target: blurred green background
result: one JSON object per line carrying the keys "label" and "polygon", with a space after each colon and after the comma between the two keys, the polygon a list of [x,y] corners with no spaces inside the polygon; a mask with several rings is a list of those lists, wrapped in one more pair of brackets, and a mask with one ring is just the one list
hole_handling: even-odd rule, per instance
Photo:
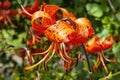
{"label": "blurred green background", "polygon": [[[47,70],[45,71],[41,65],[31,70],[27,71],[23,71],[23,69],[27,64],[25,63],[27,62],[22,60],[20,56],[16,55],[17,52],[16,52],[18,48],[24,47],[26,46],[26,42],[29,38],[29,30],[31,26],[30,20],[27,18],[23,16],[16,15],[11,19],[13,23],[17,26],[17,28],[13,28],[11,24],[6,25],[2,22],[0,22],[0,80],[37,80],[36,75],[36,71],[38,71],[40,76],[40,80],[89,80],[89,74],[85,66],[86,66],[85,61],[80,59],[78,64],[77,67],[74,67],[65,73],[62,68],[61,63],[59,56],[55,55],[54,56],[47,64]],[[104,54],[110,58],[116,57],[117,58],[117,62],[116,64],[107,62],[105,62],[109,70],[109,74],[106,74],[104,70],[100,66],[97,71],[98,72],[93,72],[93,80],[105,80],[105,76],[106,77],[110,80],[120,80],[120,32],[120,0],[42,0],[39,4],[40,6],[42,2],[45,2],[49,4],[54,4],[61,7],[65,8],[70,12],[71,12],[77,17],[86,17],[92,21],[93,27],[95,31],[95,35],[97,35],[102,38],[103,38],[108,35],[112,35],[114,38],[115,42],[113,46],[110,50],[104,51]],[[18,3],[17,0],[10,0],[11,3],[10,10],[21,8]],[[90,58],[90,64],[93,65],[97,58],[97,54],[89,54]],[[31,6],[34,2],[34,0],[23,0],[23,2],[27,1],[26,6]],[[81,55],[80,49],[76,48],[74,50],[69,53],[72,54],[77,53]],[[48,46],[49,42],[45,41],[44,46]],[[38,46],[41,47],[40,43]],[[1,0],[2,2],[5,0]],[[1,7],[0,11],[2,11]]]}

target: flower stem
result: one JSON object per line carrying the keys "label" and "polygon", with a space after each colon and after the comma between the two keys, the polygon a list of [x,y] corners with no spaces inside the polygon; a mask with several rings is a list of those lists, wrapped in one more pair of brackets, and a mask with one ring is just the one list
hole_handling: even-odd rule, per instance
{"label": "flower stem", "polygon": [[119,72],[113,73],[112,76],[120,75],[120,70]]}
{"label": "flower stem", "polygon": [[90,80],[94,80],[92,78],[92,70],[90,66],[90,62],[88,56],[88,54],[85,48],[85,45],[83,43],[82,45],[86,58],[89,70],[89,72]]}

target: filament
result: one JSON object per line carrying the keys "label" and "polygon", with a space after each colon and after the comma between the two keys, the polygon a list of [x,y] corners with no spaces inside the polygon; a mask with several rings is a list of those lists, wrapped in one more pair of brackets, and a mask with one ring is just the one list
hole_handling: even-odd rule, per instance
{"label": "filament", "polygon": [[26,11],[24,7],[20,4],[20,5],[23,10],[27,15],[32,16],[32,14],[31,14],[27,11]]}
{"label": "filament", "polygon": [[63,51],[65,54],[66,58],[73,59],[73,58],[68,55],[66,51],[66,48],[64,43],[61,43],[63,50]]}
{"label": "filament", "polygon": [[55,43],[54,48],[52,54],[45,62],[47,63],[53,56],[55,53],[56,49],[56,45]]}
{"label": "filament", "polygon": [[10,24],[15,28],[16,28],[18,27],[14,25],[11,20],[7,15],[6,17],[7,19]]}
{"label": "filament", "polygon": [[99,53],[98,53],[100,57],[100,59],[105,70],[108,75],[108,70],[103,60],[103,54]]}
{"label": "filament", "polygon": [[116,63],[116,58],[112,59],[109,59],[104,56],[104,53],[103,55],[104,59],[109,62],[113,62]]}
{"label": "filament", "polygon": [[68,62],[68,59],[67,61],[62,53],[62,51],[59,45],[59,52],[61,57],[64,61]]}
{"label": "filament", "polygon": [[44,59],[42,59],[38,62],[35,64],[34,65],[25,67],[24,70],[28,70],[33,68],[37,66],[44,61],[46,61],[44,60],[48,57],[49,53],[48,53],[42,58]]}
{"label": "filament", "polygon": [[55,43],[52,43],[49,48],[45,51],[40,53],[35,53],[31,55],[40,55],[48,53],[51,49],[52,51],[52,48],[55,46],[53,44]]}

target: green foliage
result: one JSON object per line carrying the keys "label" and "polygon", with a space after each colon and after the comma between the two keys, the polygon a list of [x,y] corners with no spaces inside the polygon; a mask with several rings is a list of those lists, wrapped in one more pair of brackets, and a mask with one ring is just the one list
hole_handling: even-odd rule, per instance
{"label": "green foliage", "polygon": [[[17,25],[17,28],[13,28],[10,24],[6,26],[2,23],[0,21],[0,80],[36,80],[36,71],[38,71],[40,75],[41,80],[88,80],[89,76],[88,71],[88,66],[84,60],[81,60],[81,56],[77,66],[78,67],[71,67],[73,68],[69,70],[71,71],[64,72],[60,63],[60,57],[56,55],[53,58],[47,65],[47,70],[45,71],[41,65],[38,67],[29,71],[23,71],[23,69],[27,64],[23,62],[19,56],[15,54],[17,49],[26,46],[26,42],[29,38],[29,30],[31,26],[30,20],[22,16],[16,15],[12,20],[15,25]],[[111,80],[119,80],[120,78],[120,34],[120,0],[41,0],[41,2],[43,1],[50,4],[54,4],[67,9],[71,12],[75,14],[76,17],[85,17],[89,18],[92,22],[96,35],[101,36],[99,37],[103,38],[107,35],[113,35],[111,36],[117,35],[118,37],[118,41],[114,41],[114,44],[111,50],[105,51],[105,55],[110,57],[111,58],[115,57],[117,58],[117,62],[116,64],[110,63],[105,63],[109,69],[109,74],[106,74],[104,70],[100,67],[98,71],[99,72],[93,72],[93,80],[104,80],[107,78]],[[10,0],[12,4],[10,8],[11,9],[16,9],[20,8],[19,4],[24,4],[24,1],[28,1],[27,6],[31,6],[33,4],[34,0]],[[89,54],[90,58],[90,62],[91,66],[92,66],[97,58],[97,56],[93,54]],[[70,53],[70,55],[77,53],[78,52],[80,56],[81,52],[77,51],[81,49],[75,48]],[[49,42],[46,41],[44,46],[38,45],[41,49],[49,45]],[[38,59],[42,59],[39,56]],[[20,58],[20,61],[18,61],[18,58]],[[45,41],[43,37],[43,41]],[[12,56],[15,55],[15,57]],[[22,62],[22,64],[19,63]],[[82,55],[84,58],[83,54]]]}
{"label": "green foliage", "polygon": [[96,17],[102,17],[103,15],[103,11],[100,6],[101,5],[99,5],[95,3],[91,3],[93,4],[89,3],[86,5],[86,9],[89,15]]}

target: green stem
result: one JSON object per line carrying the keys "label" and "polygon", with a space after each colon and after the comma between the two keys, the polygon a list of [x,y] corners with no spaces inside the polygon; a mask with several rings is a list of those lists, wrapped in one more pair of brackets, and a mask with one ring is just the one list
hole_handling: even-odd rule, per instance
{"label": "green stem", "polygon": [[117,75],[120,75],[120,71],[115,73],[111,73],[107,76],[99,79],[100,80],[106,80],[107,78],[107,80],[112,78],[113,77]]}
{"label": "green stem", "polygon": [[120,75],[120,70],[119,72],[113,73],[112,76]]}
{"label": "green stem", "polygon": [[116,12],[116,10],[114,6],[111,1],[112,0],[107,0],[109,4],[111,9],[112,9],[113,12]]}
{"label": "green stem", "polygon": [[116,11],[115,7],[111,1],[112,0],[107,0],[109,4],[109,5],[113,12],[116,20],[119,22],[120,22],[119,18],[116,16],[117,10]]}
{"label": "green stem", "polygon": [[90,80],[94,80],[92,78],[92,70],[90,66],[90,60],[89,62],[88,54],[85,48],[85,45],[83,43],[82,45],[86,58],[89,70]]}

